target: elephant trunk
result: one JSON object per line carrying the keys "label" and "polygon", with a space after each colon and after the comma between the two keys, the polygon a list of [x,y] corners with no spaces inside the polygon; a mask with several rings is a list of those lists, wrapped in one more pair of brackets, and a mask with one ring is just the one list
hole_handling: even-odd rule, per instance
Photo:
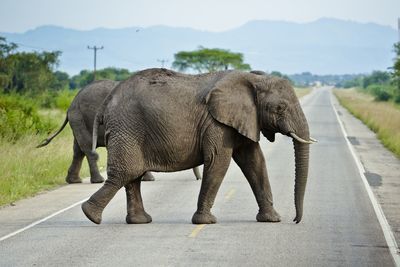
{"label": "elephant trunk", "polygon": [[[295,191],[294,189],[295,200],[296,216],[294,220],[297,224],[301,221],[303,212],[303,203],[306,185],[308,176],[309,158],[309,148],[310,144],[308,143],[299,142],[298,140],[293,139],[294,148],[295,154]],[[308,140],[309,139],[308,128],[307,126],[306,132],[301,133],[301,137],[302,136]]]}

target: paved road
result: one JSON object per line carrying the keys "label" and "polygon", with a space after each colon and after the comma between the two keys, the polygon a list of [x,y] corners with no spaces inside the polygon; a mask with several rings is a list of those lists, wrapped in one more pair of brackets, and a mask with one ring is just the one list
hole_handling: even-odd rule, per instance
{"label": "paved road", "polygon": [[[303,101],[303,106],[311,127],[312,135],[320,141],[312,146],[309,182],[306,195],[303,221],[297,225],[292,222],[295,214],[293,201],[294,175],[294,164],[293,149],[289,138],[280,136],[275,143],[261,142],[266,157],[276,208],[283,218],[281,223],[256,223],[257,206],[249,185],[233,161],[219,192],[212,212],[218,217],[218,225],[194,226],[189,222],[195,209],[200,184],[189,171],[157,175],[157,181],[142,184],[145,209],[153,216],[153,223],[145,225],[128,225],[124,223],[126,204],[123,190],[114,198],[104,212],[102,225],[94,225],[85,218],[78,205],[29,229],[0,242],[0,266],[192,266],[394,266],[393,260],[365,188],[337,121],[331,102],[329,90],[325,88],[317,90]],[[0,210],[0,237],[18,229],[89,196],[99,185],[82,184],[67,186],[44,195],[18,203],[15,207]],[[21,212],[26,214],[21,220]]]}

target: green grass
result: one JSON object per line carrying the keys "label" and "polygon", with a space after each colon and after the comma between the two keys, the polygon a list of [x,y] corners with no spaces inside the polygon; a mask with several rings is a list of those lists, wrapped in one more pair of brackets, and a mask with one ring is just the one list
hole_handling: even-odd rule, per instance
{"label": "green grass", "polygon": [[349,110],[353,115],[362,121],[373,131],[377,134],[377,136],[384,146],[395,154],[400,158],[400,105],[389,102],[380,102],[374,101],[374,97],[368,94],[352,89],[341,90],[335,89],[334,93],[342,106]]}
{"label": "green grass", "polygon": [[[2,170],[0,174],[0,206],[5,205],[26,197],[32,196],[42,191],[51,189],[64,184],[67,171],[72,159],[72,150],[73,138],[71,129],[68,124],[63,132],[59,135],[49,144],[45,147],[38,149],[34,147],[47,137],[45,134],[37,135],[32,134],[24,136],[15,142],[9,142],[5,140],[0,140],[0,170]],[[41,116],[46,116],[56,117],[54,120],[57,125],[61,125],[64,119],[65,113],[53,110],[50,112],[40,112]],[[100,157],[98,164],[101,171],[105,170],[106,160],[106,150],[103,148],[98,150]],[[82,167],[81,176],[83,178],[90,175],[86,158]]]}
{"label": "green grass", "polygon": [[300,98],[310,93],[311,92],[311,88],[295,88],[296,96],[297,94],[298,98]]}

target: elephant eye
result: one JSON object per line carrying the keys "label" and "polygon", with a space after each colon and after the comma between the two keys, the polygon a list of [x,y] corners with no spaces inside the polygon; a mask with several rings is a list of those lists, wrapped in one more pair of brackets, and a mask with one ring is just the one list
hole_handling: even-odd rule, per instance
{"label": "elephant eye", "polygon": [[276,112],[279,114],[281,114],[286,110],[288,105],[287,104],[287,103],[283,101],[279,103],[276,108]]}

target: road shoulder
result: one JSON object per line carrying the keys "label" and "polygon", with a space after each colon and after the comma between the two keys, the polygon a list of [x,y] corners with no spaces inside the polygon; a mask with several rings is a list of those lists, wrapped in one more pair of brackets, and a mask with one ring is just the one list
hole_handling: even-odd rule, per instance
{"label": "road shoulder", "polygon": [[102,184],[91,184],[88,178],[81,184],[72,184],[59,187],[59,188],[44,192],[29,198],[20,200],[11,205],[0,208],[0,238],[4,237],[9,234],[28,226],[33,223],[62,210],[74,203],[76,203],[88,197],[96,191]]}
{"label": "road shoulder", "polygon": [[371,131],[368,127],[359,120],[353,116],[343,107],[339,103],[334,95],[332,98],[333,104],[336,109],[341,120],[348,134],[348,138],[353,147],[365,170],[365,176],[376,198],[382,209],[396,239],[397,244],[400,244],[400,167],[400,160],[391,152],[385,148],[377,138],[375,133]]}

